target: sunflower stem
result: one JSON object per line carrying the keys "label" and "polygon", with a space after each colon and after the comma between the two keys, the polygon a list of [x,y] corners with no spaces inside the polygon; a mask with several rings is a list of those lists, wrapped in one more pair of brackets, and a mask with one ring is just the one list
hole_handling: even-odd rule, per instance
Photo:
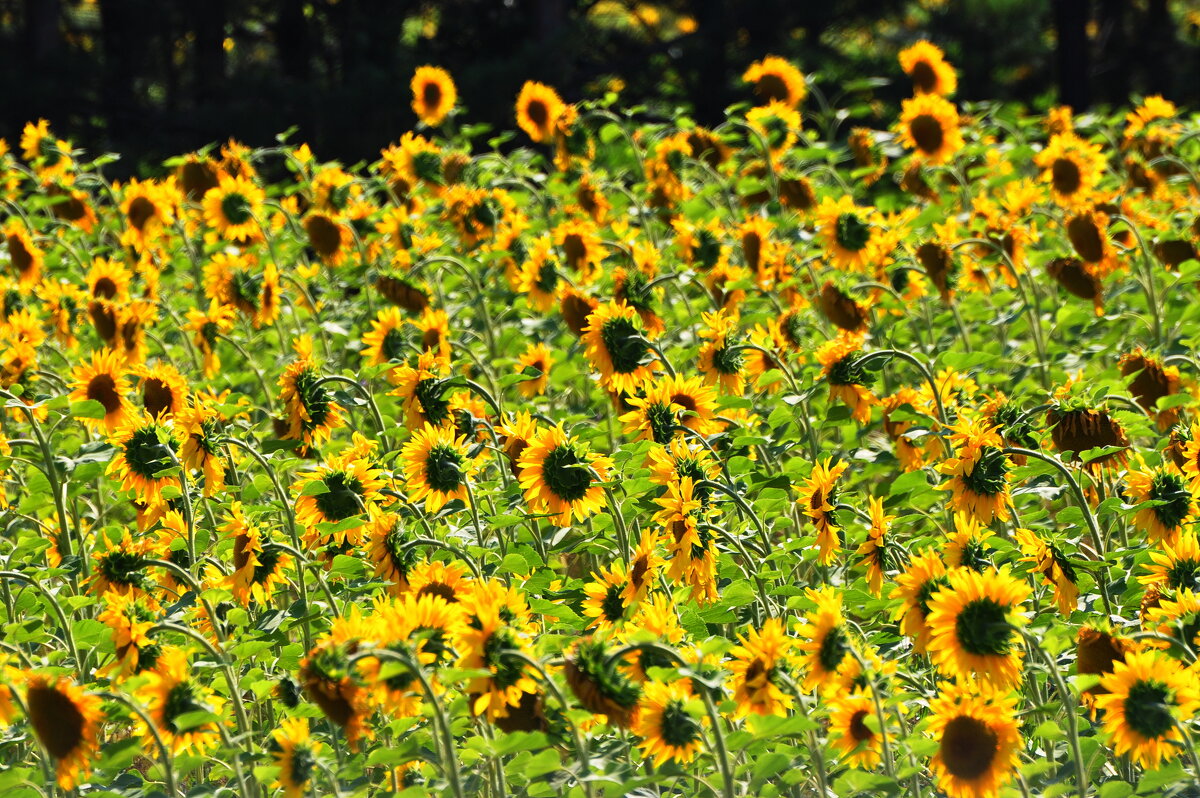
{"label": "sunflower stem", "polygon": [[[62,633],[68,647],[69,652],[76,665],[76,669],[80,676],[81,680],[86,680],[86,675],[82,673],[83,663],[79,655],[74,639],[71,625],[65,612],[55,596],[40,580],[33,576],[13,571],[0,571],[0,579],[15,579],[27,582],[31,585],[47,599],[53,608],[62,628]],[[15,620],[10,616],[9,620]]]}
{"label": "sunflower stem", "polygon": [[153,738],[160,753],[166,791],[168,797],[177,797],[181,798],[182,794],[178,788],[173,769],[173,761],[170,751],[164,742],[155,724],[145,711],[129,698],[121,694],[104,691],[99,691],[94,694],[106,700],[115,701],[124,705],[134,712],[142,721]]}
{"label": "sunflower stem", "polygon": [[354,379],[340,375],[327,375],[318,380],[314,385],[314,389],[327,382],[335,382],[352,386],[356,389],[359,394],[365,398],[372,414],[372,418],[380,434],[384,452],[390,451],[390,444],[388,440],[385,424],[376,402],[370,390]]}
{"label": "sunflower stem", "polygon": [[231,699],[234,703],[240,735],[249,735],[251,729],[238,686],[229,659],[222,651],[218,649],[203,635],[190,628],[181,625],[168,622],[163,622],[155,625],[150,631],[163,630],[185,635],[196,641],[220,663],[223,674],[230,692]]}
{"label": "sunflower stem", "polygon": [[1038,651],[1044,660],[1064,706],[1068,728],[1068,741],[1076,763],[1077,781],[1076,787],[1080,798],[1088,798],[1088,779],[1087,764],[1083,756],[1079,736],[1077,711],[1079,704],[1065,682],[1053,657],[1041,645],[1041,641],[1035,636],[1022,629],[1018,629],[1026,641],[1027,645]]}

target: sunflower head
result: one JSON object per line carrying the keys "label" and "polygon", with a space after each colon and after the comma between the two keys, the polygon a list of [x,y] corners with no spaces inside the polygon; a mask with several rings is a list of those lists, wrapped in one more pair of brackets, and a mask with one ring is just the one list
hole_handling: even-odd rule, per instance
{"label": "sunflower head", "polygon": [[413,111],[424,124],[435,127],[441,124],[453,109],[457,99],[457,89],[449,73],[440,67],[423,66],[417,68],[410,85],[413,94],[412,107]]}

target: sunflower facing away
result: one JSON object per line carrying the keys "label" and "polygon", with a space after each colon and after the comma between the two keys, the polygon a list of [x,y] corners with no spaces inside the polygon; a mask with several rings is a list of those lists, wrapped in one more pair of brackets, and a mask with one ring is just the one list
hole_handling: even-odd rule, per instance
{"label": "sunflower facing away", "polygon": [[[148,681],[138,692],[138,696],[146,706],[150,717],[165,745],[177,755],[189,752],[202,754],[218,743],[220,738],[218,725],[225,699],[201,685],[192,674],[185,652],[180,648],[166,647],[162,652],[153,670],[148,672]],[[213,720],[182,728],[175,722],[182,716],[197,712],[208,712],[217,717]],[[143,725],[143,732],[147,748],[153,751],[155,744],[153,733]]]}
{"label": "sunflower facing away", "polygon": [[818,590],[808,589],[808,599],[816,603],[816,607],[805,616],[804,624],[797,630],[801,640],[797,647],[802,651],[801,663],[805,671],[803,686],[808,691],[820,691],[836,677],[839,668],[847,658],[853,658],[853,644],[842,608],[842,595],[833,587],[824,587]]}

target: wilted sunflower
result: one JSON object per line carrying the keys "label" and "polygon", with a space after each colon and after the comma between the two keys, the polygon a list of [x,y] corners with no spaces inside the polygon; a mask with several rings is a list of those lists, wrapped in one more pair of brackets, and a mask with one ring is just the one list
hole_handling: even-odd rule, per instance
{"label": "wilted sunflower", "polygon": [[1132,378],[1129,384],[1129,390],[1140,406],[1149,414],[1155,417],[1159,431],[1167,431],[1178,422],[1179,409],[1174,407],[1159,411],[1156,406],[1159,400],[1179,393],[1182,381],[1179,369],[1174,366],[1167,366],[1157,357],[1139,348],[1121,356],[1118,364],[1121,375]]}
{"label": "wilted sunflower", "polygon": [[632,731],[643,739],[639,744],[645,757],[651,759],[656,768],[671,760],[685,765],[693,760],[703,745],[703,709],[689,707],[694,698],[686,686],[686,679],[670,683],[648,682],[644,685],[641,706]]}
{"label": "wilted sunflower", "polygon": [[945,459],[936,469],[948,478],[939,488],[952,491],[951,504],[956,510],[966,513],[986,525],[994,519],[1006,520],[1010,517],[1008,477],[1010,462],[1002,450],[1004,444],[996,428],[988,426],[979,420],[965,418],[952,426],[951,442],[957,456]]}
{"label": "wilted sunflower", "polygon": [[834,514],[838,499],[837,481],[849,466],[845,461],[830,465],[832,459],[828,458],[823,462],[814,464],[811,472],[800,489],[797,502],[802,512],[811,522],[815,528],[819,551],[818,562],[823,565],[829,565],[834,561],[841,543],[840,535],[842,530]]}
{"label": "wilted sunflower", "polygon": [[938,748],[929,765],[937,777],[939,789],[950,798],[996,798],[1002,789],[1013,777],[1020,756],[1021,740],[1016,715],[1017,698],[1005,690],[996,688],[984,682],[965,680],[957,684],[941,682],[938,696],[930,702],[932,717],[928,732],[938,741]]}
{"label": "wilted sunflower", "polygon": [[133,414],[110,438],[110,442],[117,450],[106,472],[121,480],[121,490],[132,492],[138,501],[151,506],[164,504],[163,489],[169,487],[177,489],[181,486],[176,470],[178,443],[171,428],[159,421],[152,420],[141,414]]}
{"label": "wilted sunflower", "polygon": [[819,692],[836,676],[838,669],[846,658],[854,656],[850,630],[842,611],[842,595],[835,588],[825,587],[818,590],[810,589],[806,593],[810,601],[815,602],[816,607],[806,614],[804,624],[796,631],[801,640],[797,645],[801,652],[800,663],[805,672],[803,686],[806,690]]}
{"label": "wilted sunflower", "polygon": [[922,40],[901,51],[898,56],[901,69],[912,79],[914,92],[919,95],[928,94],[946,96],[956,93],[957,78],[954,68],[946,61],[942,50],[930,42]]}
{"label": "wilted sunflower", "polygon": [[599,306],[589,316],[582,337],[588,359],[600,375],[601,384],[607,389],[618,392],[634,393],[640,384],[651,377],[656,360],[644,336],[641,319],[635,309],[627,305],[610,302]]}
{"label": "wilted sunflower", "polygon": [[1127,755],[1145,769],[1154,769],[1178,756],[1184,738],[1179,725],[1191,719],[1200,705],[1200,694],[1197,690],[1194,675],[1176,660],[1157,650],[1128,651],[1123,660],[1115,663],[1112,672],[1101,677],[1101,685],[1107,692],[1096,697],[1097,710],[1103,711],[1103,725],[1117,755]]}
{"label": "wilted sunflower", "polygon": [[826,342],[817,349],[816,358],[822,366],[822,374],[828,383],[830,400],[839,399],[850,411],[852,418],[860,424],[869,423],[875,398],[867,387],[870,378],[868,372],[857,363],[861,356],[862,335],[842,331],[837,337]]}
{"label": "wilted sunflower", "polygon": [[520,356],[518,360],[516,371],[526,377],[517,384],[518,389],[525,398],[531,399],[536,396],[545,394],[549,379],[549,373],[554,361],[550,351],[543,343],[530,344]]}
{"label": "wilted sunflower", "polygon": [[954,677],[978,677],[998,687],[1011,686],[1019,681],[1024,650],[1019,629],[1026,621],[1021,606],[1031,593],[1029,587],[1006,572],[992,569],[981,574],[969,569],[958,569],[949,573],[949,585],[930,597],[927,621],[930,630],[929,651],[934,662],[942,673]]}
{"label": "wilted sunflower", "polygon": [[549,141],[553,134],[556,123],[565,106],[559,95],[554,89],[539,82],[525,81],[516,102],[516,118],[518,126],[535,142],[540,143]]}
{"label": "wilted sunflower", "polygon": [[738,634],[739,644],[730,650],[731,659],[725,664],[731,675],[733,698],[736,704],[735,717],[741,718],[751,715],[785,715],[795,702],[791,693],[781,688],[780,684],[791,663],[791,653],[796,641],[787,635],[779,619],[772,618],[765,621],[761,629],[751,629],[744,635]]}
{"label": "wilted sunflower", "polygon": [[99,754],[100,743],[99,736],[103,715],[101,698],[87,693],[67,678],[36,674],[29,677],[26,683],[25,702],[30,722],[40,743],[55,760],[57,785],[65,791],[71,791],[87,777],[93,761]]}
{"label": "wilted sunflower", "polygon": [[260,214],[265,192],[249,178],[221,173],[218,178],[218,185],[205,193],[202,203],[205,221],[222,237],[233,242],[245,242],[257,240],[262,234],[255,217]]}
{"label": "wilted sunflower", "polygon": [[[147,681],[136,693],[145,706],[162,742],[176,755],[187,753],[201,755],[220,742],[219,727],[224,699],[199,683],[192,675],[186,654],[181,648],[165,647],[152,670],[146,673]],[[212,720],[182,728],[176,722],[182,716],[198,712],[207,712],[216,717]],[[142,731],[147,748],[152,748],[156,742],[151,730],[142,723]]]}
{"label": "wilted sunflower", "polygon": [[1183,529],[1196,519],[1197,500],[1191,486],[1180,471],[1169,463],[1150,468],[1138,454],[1125,479],[1125,493],[1138,505],[1152,504],[1138,509],[1134,517],[1134,524],[1146,533],[1152,542],[1170,543],[1176,540]]}
{"label": "wilted sunflower", "polygon": [[309,793],[318,765],[322,744],[311,737],[308,718],[285,718],[280,721],[279,728],[272,733],[268,747],[279,770],[274,782],[275,786],[283,789],[285,798],[302,798]]}
{"label": "wilted sunflower", "polygon": [[782,58],[774,56],[769,56],[752,64],[741,77],[744,82],[753,84],[755,93],[764,105],[774,101],[780,102],[791,108],[798,108],[806,96],[807,90],[804,76],[793,64]]}
{"label": "wilted sunflower", "polygon": [[113,433],[125,424],[134,411],[127,397],[130,389],[123,358],[117,351],[101,349],[92,353],[90,362],[75,367],[72,372],[71,392],[70,397],[74,403],[89,400],[98,402],[104,407],[104,416],[98,419],[82,416],[78,418],[86,425],[94,428],[103,427],[108,433]]}
{"label": "wilted sunflower", "polygon": [[1122,425],[1104,406],[1088,407],[1080,400],[1065,394],[1058,398],[1046,414],[1047,425],[1051,427],[1051,437],[1056,449],[1061,452],[1070,452],[1070,460],[1076,462],[1082,460],[1082,453],[1097,448],[1107,448],[1115,450],[1087,460],[1085,467],[1093,472],[1103,468],[1122,464],[1127,460],[1127,453],[1123,450],[1130,445],[1128,437]]}
{"label": "wilted sunflower", "polygon": [[593,453],[574,437],[568,436],[561,426],[543,428],[521,453],[517,464],[521,470],[519,480],[526,501],[535,512],[550,513],[552,522],[568,527],[574,519],[580,522],[599,511],[604,501],[604,490],[601,484],[607,480],[614,463],[609,457]]}
{"label": "wilted sunflower", "polygon": [[455,435],[455,430],[447,427],[435,427],[426,423],[423,428],[414,432],[401,451],[400,457],[404,464],[405,481],[410,501],[415,504],[423,502],[426,513],[436,514],[448,503],[456,499],[466,504],[468,500],[468,482],[478,465],[468,450],[466,438]]}
{"label": "wilted sunflower", "polygon": [[918,654],[926,651],[930,636],[930,629],[927,621],[930,610],[930,599],[941,589],[949,585],[946,567],[936,550],[926,550],[915,555],[910,561],[906,570],[896,577],[896,586],[888,596],[893,599],[903,599],[895,614],[896,619],[900,621],[901,632],[912,639],[914,649]]}
{"label": "wilted sunflower", "polygon": [[423,123],[431,127],[439,126],[454,108],[457,98],[457,89],[449,73],[440,67],[428,66],[420,66],[416,70],[410,84],[413,95],[412,108],[414,112]]}
{"label": "wilted sunflower", "polygon": [[308,698],[319,707],[328,720],[343,730],[350,745],[354,747],[364,735],[370,736],[374,732],[366,723],[370,713],[370,692],[359,682],[349,657],[359,649],[359,643],[348,631],[334,627],[308,654],[301,662],[299,680]]}
{"label": "wilted sunflower", "polygon": [[940,164],[949,162],[963,146],[963,140],[959,126],[959,116],[955,105],[937,94],[929,93],[904,101],[899,124],[900,141],[905,147],[914,150],[914,156],[923,163]]}

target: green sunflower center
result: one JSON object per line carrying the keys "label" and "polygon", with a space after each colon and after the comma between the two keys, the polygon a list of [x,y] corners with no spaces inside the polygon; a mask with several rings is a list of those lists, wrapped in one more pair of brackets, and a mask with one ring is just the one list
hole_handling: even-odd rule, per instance
{"label": "green sunflower center", "polygon": [[655,403],[646,407],[645,412],[646,419],[649,423],[653,439],[656,443],[664,445],[670,442],[674,436],[675,418],[668,405],[661,403]]}
{"label": "green sunflower center", "polygon": [[121,549],[116,549],[105,554],[98,562],[98,569],[107,581],[115,585],[128,586],[142,588],[146,587],[146,576],[143,570],[147,561],[143,555]]}
{"label": "green sunflower center", "polygon": [[1171,472],[1158,472],[1153,478],[1149,498],[1164,503],[1155,506],[1152,510],[1160,522],[1169,529],[1177,528],[1188,516],[1192,509],[1192,495],[1185,486],[1182,477]]}
{"label": "green sunflower center", "polygon": [[725,345],[713,351],[712,360],[714,369],[722,374],[733,375],[737,374],[742,370],[744,363],[743,350],[727,339]]}
{"label": "green sunflower center", "polygon": [[835,225],[835,235],[838,245],[844,249],[853,252],[858,252],[864,249],[870,241],[871,233],[870,225],[865,222],[855,213],[843,213],[837,217]]}
{"label": "green sunflower center", "polygon": [[676,748],[682,748],[692,745],[700,739],[701,729],[700,723],[687,712],[682,701],[672,700],[664,707],[662,713],[660,733],[664,742]]}
{"label": "green sunflower center", "polygon": [[720,242],[711,230],[701,229],[696,232],[696,242],[694,250],[694,257],[699,267],[704,270],[709,270],[716,264],[720,256]]}
{"label": "green sunflower center", "polygon": [[325,475],[323,479],[327,492],[314,496],[316,505],[327,521],[337,522],[358,514],[363,511],[365,490],[359,479],[344,472],[334,471]]}
{"label": "green sunflower center", "polygon": [[329,394],[323,386],[318,384],[320,377],[313,368],[307,368],[296,375],[294,383],[296,394],[302,403],[309,418],[303,421],[302,425],[305,430],[310,432],[324,425],[328,418],[329,412],[330,398]]}
{"label": "green sunflower center", "polygon": [[603,322],[600,332],[601,339],[613,365],[614,372],[621,374],[632,373],[643,364],[648,348],[642,339],[640,332],[630,320],[622,317],[616,317]]}
{"label": "green sunflower center", "polygon": [[615,623],[623,618],[625,610],[625,606],[624,601],[621,595],[622,591],[622,585],[615,584],[608,587],[600,606],[604,619],[610,622]]}
{"label": "green sunflower center", "polygon": [[272,546],[265,546],[258,556],[259,564],[254,568],[252,579],[254,584],[262,585],[274,574],[279,564],[282,554],[281,550]]}
{"label": "green sunflower center", "polygon": [[292,784],[298,787],[309,783],[316,766],[316,761],[311,748],[306,745],[296,745],[291,754],[289,776]]}
{"label": "green sunflower center", "polygon": [[995,496],[1003,493],[1006,488],[1006,480],[1008,465],[1005,457],[1000,449],[988,445],[981,448],[979,458],[970,474],[964,474],[962,478],[964,483],[969,490],[978,495],[985,496]]}
{"label": "green sunflower center", "polygon": [[162,713],[165,727],[173,734],[180,732],[176,723],[177,719],[183,715],[194,712],[208,711],[209,707],[202,702],[197,688],[191,681],[184,681],[172,687],[168,693],[162,708]]}
{"label": "green sunflower center", "polygon": [[1168,733],[1176,725],[1171,709],[1172,705],[1168,689],[1160,683],[1149,681],[1138,681],[1130,688],[1124,703],[1125,719],[1129,726],[1143,737],[1151,739],[1158,738]]}
{"label": "green sunflower center", "polygon": [[241,225],[251,220],[251,204],[248,198],[238,192],[230,192],[221,199],[221,208],[222,214],[230,225]]}
{"label": "green sunflower center", "polygon": [[171,449],[159,439],[157,426],[147,426],[135,431],[124,445],[124,455],[129,468],[139,476],[149,480],[156,479],[157,474],[173,467],[174,462],[171,452],[176,442],[170,438]]}
{"label": "green sunflower center", "polygon": [[543,478],[546,484],[555,495],[566,502],[574,502],[584,498],[592,484],[592,479],[589,463],[578,455],[574,448],[568,444],[562,444],[553,449],[546,455],[542,466]]}
{"label": "green sunflower center", "polygon": [[415,174],[419,179],[430,182],[439,182],[441,177],[441,160],[436,152],[428,151],[421,151],[414,154],[412,158],[413,170]]}
{"label": "green sunflower center", "polygon": [[1167,571],[1167,580],[1170,587],[1174,589],[1200,590],[1200,563],[1193,559],[1181,558],[1172,562],[1170,567]]}
{"label": "green sunflower center", "polygon": [[537,277],[534,283],[535,287],[542,293],[549,294],[553,293],[557,286],[558,282],[558,273],[555,262],[551,259],[547,259],[540,264],[537,273]]}
{"label": "green sunflower center", "polygon": [[259,304],[259,299],[262,289],[263,275],[245,270],[235,270],[231,276],[231,289],[236,301],[257,309]]}
{"label": "green sunflower center", "polygon": [[489,636],[483,647],[483,659],[492,672],[492,682],[496,687],[507,688],[517,684],[522,675],[524,664],[518,658],[503,656],[507,652],[519,651],[513,631],[505,626]]}
{"label": "green sunflower center", "polygon": [[437,491],[444,493],[449,493],[458,489],[463,485],[464,477],[461,453],[453,447],[445,444],[438,444],[431,448],[426,458],[425,467],[425,478],[430,487]]}
{"label": "green sunflower center", "polygon": [[451,652],[445,629],[438,627],[419,627],[412,635],[413,639],[419,641],[419,648],[422,653],[434,656],[433,666],[438,666],[448,659]]}
{"label": "green sunflower center", "polygon": [[981,574],[992,565],[985,546],[981,539],[971,538],[963,545],[960,565]]}
{"label": "green sunflower center", "polygon": [[917,604],[923,616],[928,616],[930,610],[929,606],[929,602],[933,595],[940,590],[949,585],[949,579],[943,575],[925,581],[920,587],[917,593]]}
{"label": "green sunflower center", "polygon": [[833,627],[827,632],[822,640],[817,653],[817,658],[823,670],[827,672],[832,672],[836,670],[850,650],[849,640],[846,632],[841,625]]}
{"label": "green sunflower center", "polygon": [[1002,656],[1008,653],[1014,631],[1007,618],[1006,608],[990,598],[981,598],[968,602],[961,610],[955,623],[956,637],[962,648],[970,654],[978,656]]}
{"label": "green sunflower center", "polygon": [[642,272],[637,270],[627,273],[621,292],[624,302],[639,311],[648,311],[653,309],[653,296],[648,277]]}

